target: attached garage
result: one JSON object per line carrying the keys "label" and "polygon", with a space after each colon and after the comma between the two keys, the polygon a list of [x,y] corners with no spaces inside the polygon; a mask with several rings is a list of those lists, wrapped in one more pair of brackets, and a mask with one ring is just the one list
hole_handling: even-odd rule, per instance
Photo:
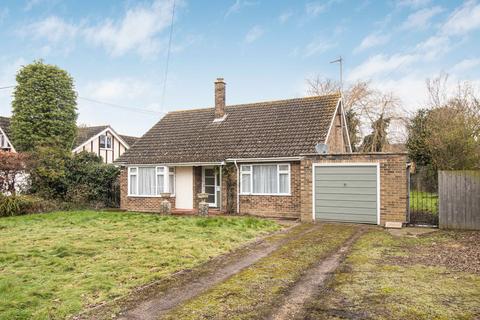
{"label": "attached garage", "polygon": [[318,163],[313,165],[313,217],[315,220],[348,222],[374,224],[380,224],[380,168],[378,163]]}

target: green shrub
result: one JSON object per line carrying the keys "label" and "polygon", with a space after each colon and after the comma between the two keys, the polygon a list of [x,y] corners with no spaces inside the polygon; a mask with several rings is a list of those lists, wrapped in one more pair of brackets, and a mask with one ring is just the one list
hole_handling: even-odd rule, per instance
{"label": "green shrub", "polygon": [[20,200],[15,196],[7,196],[1,195],[0,198],[0,216],[12,216],[19,215],[20,213]]}
{"label": "green shrub", "polygon": [[10,196],[0,195],[0,216],[12,216],[28,214],[48,212],[63,208],[64,206],[62,203],[54,201],[48,200],[43,199],[39,197],[30,195],[22,195]]}

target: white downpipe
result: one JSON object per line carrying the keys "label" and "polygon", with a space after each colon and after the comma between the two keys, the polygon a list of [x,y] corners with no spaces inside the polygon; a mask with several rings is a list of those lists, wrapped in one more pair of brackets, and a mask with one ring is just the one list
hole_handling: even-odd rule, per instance
{"label": "white downpipe", "polygon": [[237,160],[234,160],[234,162],[236,169],[237,177],[236,181],[237,187],[236,197],[237,199],[236,204],[236,208],[237,214],[240,214],[240,177],[239,166],[238,168]]}

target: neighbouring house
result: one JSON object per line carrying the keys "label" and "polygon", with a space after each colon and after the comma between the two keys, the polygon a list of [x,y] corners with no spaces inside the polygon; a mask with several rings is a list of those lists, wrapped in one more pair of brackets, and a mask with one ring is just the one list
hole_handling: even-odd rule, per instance
{"label": "neighbouring house", "polygon": [[[77,135],[72,152],[74,153],[78,153],[82,151],[92,152],[101,157],[107,163],[112,163],[137,141],[138,137],[135,137],[117,134],[108,124],[103,126],[83,127],[78,128]],[[10,118],[6,117],[0,117],[0,150],[15,152],[15,148],[9,139],[10,129]]]}
{"label": "neighbouring house", "polygon": [[173,210],[179,212],[195,212],[198,208],[198,193],[208,193],[207,202],[214,211],[255,215],[267,217],[299,218],[303,221],[322,220],[384,224],[388,221],[405,222],[407,206],[407,188],[406,155],[402,153],[352,153],[348,137],[348,130],[340,94],[235,105],[225,105],[225,82],[220,77],[215,83],[215,107],[169,112],[116,161],[121,167],[121,208],[125,210],[155,212],[160,211],[161,195],[168,192]]}
{"label": "neighbouring house", "polygon": [[73,153],[78,153],[84,151],[95,153],[103,159],[107,163],[112,163],[128,149],[133,146],[138,138],[119,134],[114,131],[109,125],[103,125],[105,126],[79,127],[77,130],[77,136],[73,150]]}
{"label": "neighbouring house", "polygon": [[0,116],[0,150],[7,151],[15,151],[15,150],[9,139],[10,129],[10,118]]}

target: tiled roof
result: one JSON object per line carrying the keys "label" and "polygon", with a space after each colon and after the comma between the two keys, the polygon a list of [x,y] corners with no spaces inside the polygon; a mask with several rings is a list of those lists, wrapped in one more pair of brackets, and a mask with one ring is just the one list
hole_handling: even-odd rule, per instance
{"label": "tiled roof", "polygon": [[102,131],[109,127],[108,125],[103,125],[105,126],[82,127],[78,127],[77,130],[77,135],[74,147],[74,149],[81,145],[88,140],[98,134]]}
{"label": "tiled roof", "polygon": [[10,138],[9,136],[10,132],[10,118],[6,117],[0,116],[0,126],[6,135]]}
{"label": "tiled roof", "polygon": [[138,137],[123,135],[118,135],[130,146],[128,147],[132,147],[139,138]]}
{"label": "tiled roof", "polygon": [[221,122],[214,122],[214,108],[199,109],[171,112],[166,115],[116,161],[128,164],[150,164],[192,162],[211,162],[222,161],[228,158],[259,158],[297,156],[303,153],[310,153],[315,151],[315,145],[320,142],[324,142],[340,96],[335,94],[330,95],[257,103],[226,106],[226,118]]}

